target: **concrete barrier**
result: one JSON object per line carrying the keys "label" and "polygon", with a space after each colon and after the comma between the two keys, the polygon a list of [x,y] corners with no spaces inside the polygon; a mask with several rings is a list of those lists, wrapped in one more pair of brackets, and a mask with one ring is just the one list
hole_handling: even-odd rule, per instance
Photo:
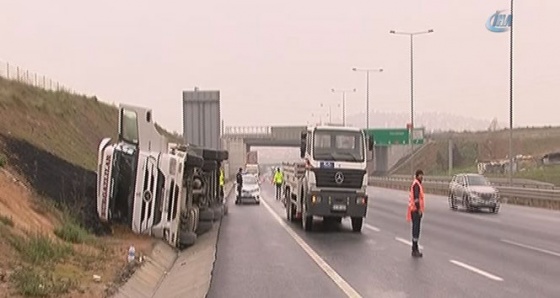
{"label": "concrete barrier", "polygon": [[[163,241],[158,241],[150,255],[145,258],[141,266],[124,285],[120,287],[113,297],[120,298],[184,297],[205,297],[210,285],[212,268],[215,260],[217,239],[219,229],[215,227],[220,225],[222,221],[218,221],[210,231],[200,236],[192,247],[179,251]],[[225,199],[229,196],[234,188],[232,183],[226,183],[224,191]]]}

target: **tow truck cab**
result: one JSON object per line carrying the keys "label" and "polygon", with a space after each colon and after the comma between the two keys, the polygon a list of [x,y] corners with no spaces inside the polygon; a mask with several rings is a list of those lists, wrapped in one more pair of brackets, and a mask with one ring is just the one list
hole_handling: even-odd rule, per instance
{"label": "tow truck cab", "polygon": [[305,216],[311,222],[310,216],[330,217],[339,219],[346,216],[352,217],[352,228],[356,231],[361,230],[363,219],[366,215],[368,202],[367,187],[368,183],[367,166],[368,150],[373,150],[373,144],[360,128],[329,126],[317,126],[302,132],[301,139],[300,154],[307,164],[307,168],[303,193],[305,193]]}

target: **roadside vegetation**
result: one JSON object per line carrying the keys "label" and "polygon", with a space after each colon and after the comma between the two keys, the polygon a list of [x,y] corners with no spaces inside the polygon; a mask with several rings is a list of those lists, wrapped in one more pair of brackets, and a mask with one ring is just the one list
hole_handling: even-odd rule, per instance
{"label": "roadside vegetation", "polygon": [[[427,136],[430,141],[423,150],[419,151],[415,159],[415,167],[420,167],[429,175],[448,175],[449,153],[449,140],[453,141],[453,167],[451,174],[462,172],[477,172],[477,162],[503,160],[508,158],[509,148],[508,130],[500,130],[498,131],[468,132],[449,132],[437,133]],[[514,174],[514,178],[522,178],[551,183],[560,186],[560,166],[547,166],[539,165],[539,161],[542,156],[548,153],[560,151],[560,127],[543,127],[541,128],[522,128],[514,130],[513,149],[515,155],[531,156],[533,161],[522,170]],[[410,170],[410,165],[407,161],[397,170],[396,174],[407,174]],[[490,177],[507,177],[507,174],[500,174],[486,173]]]}

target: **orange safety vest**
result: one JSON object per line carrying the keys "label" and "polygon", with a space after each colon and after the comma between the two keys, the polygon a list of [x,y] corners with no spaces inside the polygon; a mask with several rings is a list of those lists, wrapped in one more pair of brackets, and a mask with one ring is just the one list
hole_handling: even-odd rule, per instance
{"label": "orange safety vest", "polygon": [[419,202],[420,210],[423,214],[424,210],[424,193],[422,184],[416,179],[415,179],[410,188],[410,193],[408,207],[406,218],[407,222],[411,222],[412,218],[411,212],[416,211],[416,206],[414,200],[414,193],[413,189],[415,184],[418,184],[420,189],[419,196]]}

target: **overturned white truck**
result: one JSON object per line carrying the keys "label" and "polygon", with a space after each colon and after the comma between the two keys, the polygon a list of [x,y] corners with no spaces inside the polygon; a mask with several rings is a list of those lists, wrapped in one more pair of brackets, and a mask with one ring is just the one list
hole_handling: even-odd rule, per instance
{"label": "overturned white truck", "polygon": [[99,145],[97,177],[97,213],[102,222],[125,224],[138,234],[147,234],[163,239],[173,246],[183,248],[195,243],[197,236],[211,229],[213,221],[218,220],[225,213],[224,200],[219,188],[219,169],[222,162],[228,159],[228,151],[212,150],[186,145],[168,143],[167,139],[158,132],[152,120],[152,110],[122,104],[119,108],[119,131],[117,143],[111,144],[111,138],[104,138]]}

